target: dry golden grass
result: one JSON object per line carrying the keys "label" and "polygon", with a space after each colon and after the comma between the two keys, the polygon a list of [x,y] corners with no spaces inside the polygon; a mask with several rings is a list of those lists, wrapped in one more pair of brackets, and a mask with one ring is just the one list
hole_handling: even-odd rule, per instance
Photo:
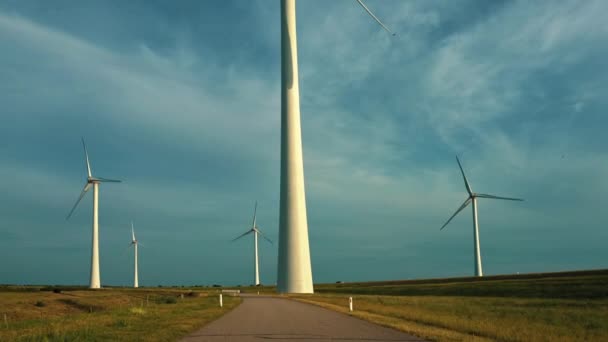
{"label": "dry golden grass", "polygon": [[[210,321],[217,318],[240,303],[240,297],[224,297],[224,308],[219,308],[216,292],[197,292],[195,296],[187,296],[189,291],[146,289],[105,289],[93,291],[86,290],[57,293],[42,291],[4,291],[0,290],[0,341],[75,341],[80,340],[99,341],[172,341],[184,336]],[[4,315],[8,318],[5,324]]]}
{"label": "dry golden grass", "polygon": [[[430,340],[445,341],[481,341],[490,340],[513,341],[608,341],[608,300],[579,300],[479,297],[421,296],[377,296],[359,295],[353,297],[355,309],[352,315],[374,322],[401,330]],[[296,296],[297,299],[347,313],[348,309],[348,295],[337,295],[325,295]]]}
{"label": "dry golden grass", "polygon": [[490,340],[513,341],[608,341],[608,270],[584,271],[479,277],[355,283],[323,284],[315,286],[316,295],[294,297],[299,300],[305,301],[343,312],[348,312],[348,296],[353,296],[355,305],[355,316],[417,335],[430,340],[447,341],[479,341]]}

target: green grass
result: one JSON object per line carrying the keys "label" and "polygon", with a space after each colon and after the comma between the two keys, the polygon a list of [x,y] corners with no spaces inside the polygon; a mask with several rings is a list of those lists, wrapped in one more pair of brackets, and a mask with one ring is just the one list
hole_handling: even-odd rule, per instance
{"label": "green grass", "polygon": [[349,295],[354,298],[354,316],[411,333],[430,340],[441,341],[484,341],[489,340],[512,341],[608,341],[608,270],[579,272],[474,278],[465,278],[316,285],[316,295],[292,296],[297,299],[347,313]]}
{"label": "green grass", "polygon": [[315,285],[315,293],[375,294],[379,295],[416,296],[430,295],[435,296],[466,296],[483,297],[550,298],[579,299],[608,298],[608,270],[535,274],[476,277],[417,280],[335,284],[325,284]]}
{"label": "green grass", "polygon": [[60,293],[29,288],[0,287],[0,341],[174,341],[192,332],[206,323],[217,318],[238,305],[242,299],[235,297],[224,296],[224,307],[219,309],[217,291],[199,291],[164,289],[105,289],[92,291],[81,289],[64,290]]}

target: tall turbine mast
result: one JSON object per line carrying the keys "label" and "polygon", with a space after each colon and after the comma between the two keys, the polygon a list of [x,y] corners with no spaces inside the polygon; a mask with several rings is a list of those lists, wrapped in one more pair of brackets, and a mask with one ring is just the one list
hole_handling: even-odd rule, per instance
{"label": "tall turbine mast", "polygon": [[281,0],[281,7],[281,114],[281,180],[280,203],[279,236],[279,251],[277,289],[282,293],[313,293],[313,288],[305,196],[303,161],[300,119],[299,86],[296,31],[295,0]]}
{"label": "tall turbine mast", "polygon": [[[279,249],[277,289],[279,293],[313,293],[313,287],[305,195],[300,115],[298,66],[296,28],[296,7],[295,0],[281,0],[281,169],[280,202],[279,237]],[[365,5],[361,0],[356,1],[386,30],[390,32],[386,27]]]}
{"label": "tall turbine mast", "polygon": [[259,268],[258,245],[258,232],[256,226],[257,203],[257,200],[254,207],[254,214],[253,218],[252,229],[254,236],[254,285],[260,285]]}
{"label": "tall turbine mast", "polygon": [[93,187],[93,207],[92,230],[92,247],[91,258],[90,281],[89,287],[92,289],[96,289],[100,288],[99,252],[98,206],[99,184],[103,182],[122,182],[119,180],[115,180],[92,176],[91,168],[84,138],[82,138],[82,142],[84,150],[87,173],[87,182],[76,202],[67,216],[66,221],[71,217],[78,205],[90,188]]}
{"label": "tall turbine mast", "polygon": [[134,226],[133,221],[131,221],[132,235],[132,239],[131,244],[134,248],[134,288],[138,288],[138,245],[138,241],[135,236],[134,230]]}

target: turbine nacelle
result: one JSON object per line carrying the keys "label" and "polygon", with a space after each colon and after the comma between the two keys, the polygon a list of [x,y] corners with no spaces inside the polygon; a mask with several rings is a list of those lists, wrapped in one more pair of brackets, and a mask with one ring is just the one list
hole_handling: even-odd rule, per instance
{"label": "turbine nacelle", "polygon": [[249,230],[235,238],[230,241],[235,241],[243,237],[252,233],[256,233],[266,240],[270,243],[273,244],[273,241],[270,239],[264,234],[256,227]]}
{"label": "turbine nacelle", "polygon": [[254,213],[253,217],[252,226],[249,230],[235,238],[231,241],[235,241],[247,235],[252,233],[256,233],[263,237],[266,240],[272,244],[273,244],[273,241],[271,240],[263,234],[259,228],[256,223],[257,209],[257,200],[255,203],[254,209]]}
{"label": "turbine nacelle", "polygon": [[103,178],[99,177],[87,177],[87,183],[89,184],[98,183],[109,182],[113,182],[117,183],[121,182],[120,180],[116,180]]}

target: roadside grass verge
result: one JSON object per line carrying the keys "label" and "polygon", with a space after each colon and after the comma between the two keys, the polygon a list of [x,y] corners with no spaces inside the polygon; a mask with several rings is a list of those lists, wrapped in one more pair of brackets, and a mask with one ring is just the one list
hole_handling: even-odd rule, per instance
{"label": "roadside grass verge", "polygon": [[[195,296],[188,291],[143,289],[115,289],[62,291],[58,293],[42,291],[0,291],[0,341],[166,341],[177,340],[234,308],[240,303],[241,298],[224,296],[224,307],[220,309],[216,292],[196,292]],[[4,314],[8,318],[4,322]]]}
{"label": "roadside grass verge", "polygon": [[351,315],[413,334],[434,341],[608,341],[608,271],[598,271],[591,274],[585,272],[566,274],[548,274],[543,276],[501,277],[486,279],[466,278],[418,281],[354,283],[316,285],[315,290],[317,294],[290,296],[292,298],[348,314],[348,297],[353,296],[354,311]]}
{"label": "roadside grass verge", "polygon": [[[354,305],[354,316],[410,333],[430,340],[443,341],[499,340],[504,341],[608,341],[608,300],[577,301],[579,300],[481,297],[415,296],[380,296],[358,295],[353,297]],[[323,295],[294,296],[298,300],[323,306],[333,310],[348,313],[348,295],[340,294],[321,294]]]}

